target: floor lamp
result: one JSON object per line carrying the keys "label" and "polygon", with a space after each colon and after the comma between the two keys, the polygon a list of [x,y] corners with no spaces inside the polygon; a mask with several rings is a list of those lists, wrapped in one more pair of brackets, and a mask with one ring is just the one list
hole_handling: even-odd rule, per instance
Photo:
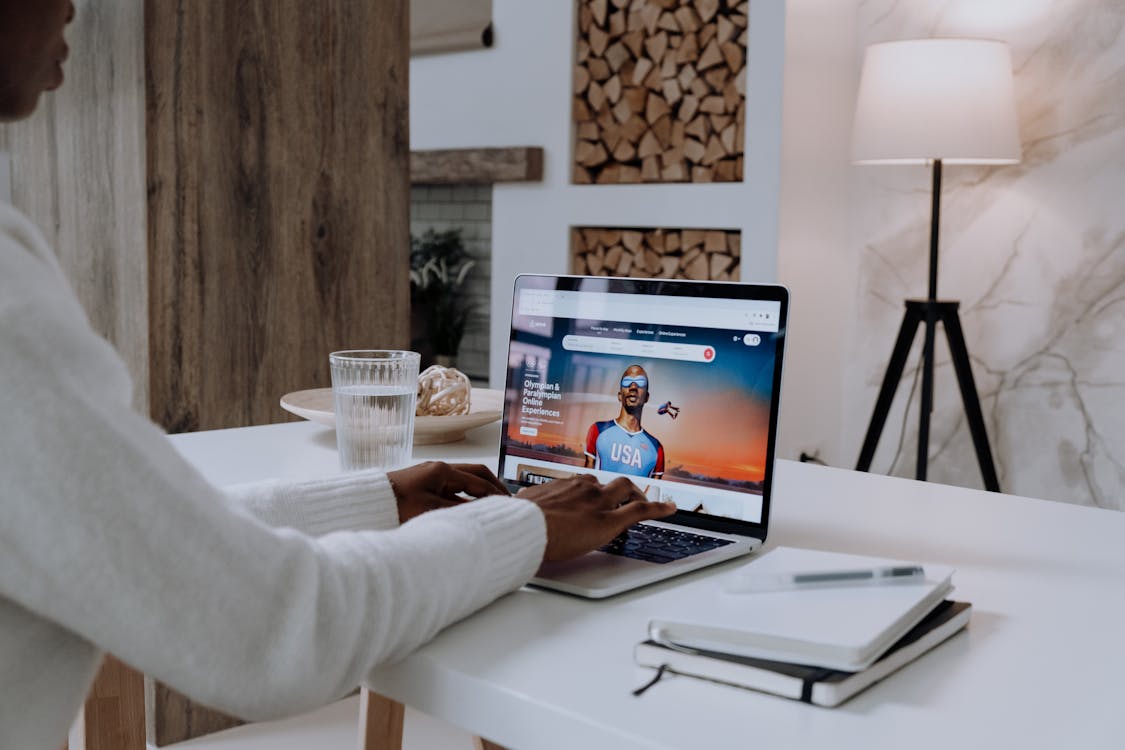
{"label": "floor lamp", "polygon": [[1010,164],[1019,162],[1020,152],[1009,50],[1003,42],[968,39],[922,39],[875,44],[866,48],[853,131],[853,162],[857,164],[927,164],[932,166],[931,222],[929,252],[928,298],[905,300],[905,313],[857,464],[857,470],[868,471],[919,325],[924,325],[921,396],[916,478],[926,480],[933,393],[934,341],[938,322],[943,324],[968,423],[986,489],[999,492],[999,485],[958,313],[959,302],[937,299],[938,244],[942,172],[943,164]]}

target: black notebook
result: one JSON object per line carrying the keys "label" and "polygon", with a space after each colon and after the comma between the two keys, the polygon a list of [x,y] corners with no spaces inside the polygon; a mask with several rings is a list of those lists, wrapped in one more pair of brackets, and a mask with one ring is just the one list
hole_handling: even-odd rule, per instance
{"label": "black notebook", "polygon": [[636,645],[634,656],[639,665],[766,692],[826,707],[836,706],[902,667],[950,637],[967,624],[972,609],[969,603],[944,600],[922,620],[902,637],[878,660],[862,671],[854,672],[718,653],[710,651],[673,649],[648,640]]}

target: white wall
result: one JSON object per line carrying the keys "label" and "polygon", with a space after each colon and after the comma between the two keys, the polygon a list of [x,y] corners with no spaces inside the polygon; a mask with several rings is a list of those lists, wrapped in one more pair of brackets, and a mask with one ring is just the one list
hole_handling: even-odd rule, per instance
{"label": "white wall", "polygon": [[848,157],[854,99],[858,83],[854,0],[787,0],[785,35],[783,135],[778,270],[779,281],[790,288],[792,297],[779,433],[778,456],[796,459],[803,451],[835,466],[854,466],[843,409],[849,397],[842,371],[854,344],[857,275],[848,197],[853,171]]}
{"label": "white wall", "polygon": [[[963,302],[962,319],[1004,491],[1125,509],[1125,354],[1119,331],[1125,329],[1125,213],[1120,210],[1125,178],[1125,2],[1110,0],[753,0],[751,23],[747,182],[740,185],[632,186],[569,186],[570,72],[573,39],[572,0],[495,0],[496,50],[416,60],[412,67],[412,135],[415,148],[486,145],[542,145],[547,149],[544,184],[498,186],[494,194],[493,382],[499,382],[512,276],[523,270],[565,272],[569,224],[734,226],[744,231],[744,279],[780,280],[793,294],[778,456],[791,458],[806,450],[837,466],[854,466],[903,311],[902,300],[925,295],[930,177],[926,168],[850,166],[850,130],[862,51],[871,42],[931,36],[976,36],[1007,40],[1012,48],[1024,158],[1016,168],[948,167],[942,213],[940,294]],[[980,487],[979,474],[946,350],[939,344],[930,479]],[[908,398],[918,354],[916,345],[872,469],[912,477],[918,397]],[[784,69],[784,138],[778,147],[779,82]]]}
{"label": "white wall", "polygon": [[741,183],[681,185],[570,186],[571,84],[574,42],[574,0],[494,0],[495,46],[490,50],[415,58],[411,60],[411,148],[418,149],[488,146],[543,146],[546,152],[543,183],[496,185],[493,196],[493,264],[490,380],[494,384],[503,382],[512,282],[520,272],[566,273],[569,269],[568,228],[573,225],[699,227],[729,228],[742,230],[742,280],[776,281],[781,122],[781,77],[785,19],[783,2],[756,1],[750,4],[745,181]]}

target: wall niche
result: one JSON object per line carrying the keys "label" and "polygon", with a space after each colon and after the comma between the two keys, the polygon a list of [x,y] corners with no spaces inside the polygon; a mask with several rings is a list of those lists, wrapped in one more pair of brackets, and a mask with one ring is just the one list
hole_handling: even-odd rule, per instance
{"label": "wall niche", "polygon": [[743,179],[748,8],[748,0],[579,0],[572,106],[575,133],[572,181],[576,184],[739,182]]}
{"label": "wall niche", "polygon": [[739,280],[741,231],[725,229],[665,228],[620,228],[572,227],[571,232],[571,272],[580,275],[590,275],[703,280]]}

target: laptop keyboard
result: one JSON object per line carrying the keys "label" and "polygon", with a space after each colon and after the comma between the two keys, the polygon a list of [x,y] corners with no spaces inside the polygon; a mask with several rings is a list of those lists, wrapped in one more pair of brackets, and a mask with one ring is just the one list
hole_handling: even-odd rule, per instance
{"label": "laptop keyboard", "polygon": [[676,529],[642,524],[638,524],[631,527],[608,544],[600,548],[600,551],[636,559],[659,563],[669,562],[730,544],[730,540],[696,534]]}

